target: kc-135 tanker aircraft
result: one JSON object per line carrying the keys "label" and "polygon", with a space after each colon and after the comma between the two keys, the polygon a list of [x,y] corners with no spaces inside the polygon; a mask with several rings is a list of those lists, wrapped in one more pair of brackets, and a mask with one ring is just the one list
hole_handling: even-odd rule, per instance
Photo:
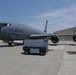
{"label": "kc-135 tanker aircraft", "polygon": [[73,41],[76,42],[76,34],[57,34],[51,33],[47,33],[47,25],[48,21],[46,20],[45,28],[44,31],[41,31],[32,27],[28,26],[24,24],[13,22],[4,22],[0,23],[0,39],[4,41],[7,41],[8,45],[11,46],[13,45],[11,44],[15,41],[13,40],[23,40],[24,41],[26,39],[48,39],[52,41],[54,43],[58,43],[59,42],[59,38],[60,36],[64,37],[65,35],[65,37],[70,36],[72,36]]}

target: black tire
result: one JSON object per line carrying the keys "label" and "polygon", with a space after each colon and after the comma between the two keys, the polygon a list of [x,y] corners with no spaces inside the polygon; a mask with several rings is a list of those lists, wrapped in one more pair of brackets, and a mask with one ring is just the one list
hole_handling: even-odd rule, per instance
{"label": "black tire", "polygon": [[26,50],[23,52],[27,55],[30,53],[29,50],[30,49]]}
{"label": "black tire", "polygon": [[46,53],[42,51],[40,53],[41,56],[44,56]]}
{"label": "black tire", "polygon": [[12,42],[10,42],[9,41],[8,46],[12,46]]}
{"label": "black tire", "polygon": [[29,54],[28,51],[23,52],[27,55]]}
{"label": "black tire", "polygon": [[40,55],[43,56],[46,54],[46,50],[44,49],[40,49]]}

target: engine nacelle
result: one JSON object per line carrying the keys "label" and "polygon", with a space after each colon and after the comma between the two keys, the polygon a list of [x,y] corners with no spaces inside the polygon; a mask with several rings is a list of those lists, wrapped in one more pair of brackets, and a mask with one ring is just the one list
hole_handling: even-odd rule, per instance
{"label": "engine nacelle", "polygon": [[76,35],[73,36],[73,41],[76,42]]}
{"label": "engine nacelle", "polygon": [[53,36],[50,38],[53,43],[58,43],[59,41],[59,37],[55,35],[56,36]]}

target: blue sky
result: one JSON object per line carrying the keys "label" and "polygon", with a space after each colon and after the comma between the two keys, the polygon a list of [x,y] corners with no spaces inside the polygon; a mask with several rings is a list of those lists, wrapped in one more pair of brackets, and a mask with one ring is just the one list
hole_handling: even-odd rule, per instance
{"label": "blue sky", "polygon": [[48,31],[49,33],[59,30],[67,28],[76,26],[76,0],[0,0],[0,22],[5,21],[13,21],[23,23],[27,25],[31,26],[35,28],[37,28],[41,30],[44,30],[45,22],[47,18],[48,22]]}

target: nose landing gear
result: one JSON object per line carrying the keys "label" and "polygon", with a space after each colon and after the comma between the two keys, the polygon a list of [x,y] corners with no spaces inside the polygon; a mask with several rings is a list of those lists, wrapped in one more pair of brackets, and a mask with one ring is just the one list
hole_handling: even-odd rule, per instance
{"label": "nose landing gear", "polygon": [[8,42],[8,46],[12,46],[12,43],[14,42],[10,41]]}

